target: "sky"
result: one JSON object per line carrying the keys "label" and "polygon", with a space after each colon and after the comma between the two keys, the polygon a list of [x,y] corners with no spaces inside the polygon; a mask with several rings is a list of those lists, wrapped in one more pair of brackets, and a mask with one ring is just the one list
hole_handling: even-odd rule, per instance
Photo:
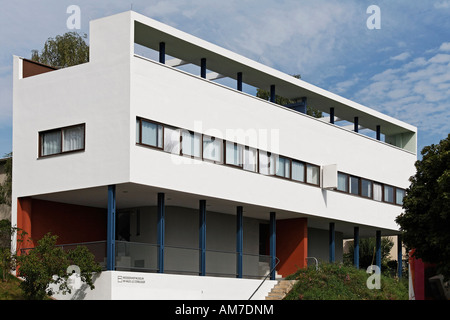
{"label": "sky", "polygon": [[[40,51],[48,38],[70,31],[89,34],[89,21],[125,11],[132,10],[254,60],[289,74],[300,74],[302,80],[418,127],[418,154],[427,145],[436,144],[450,133],[450,0],[369,0],[229,0],[225,1],[209,0],[134,0],[130,1],[102,0],[91,1],[41,0],[37,1],[23,0],[0,0],[0,158],[12,151],[12,70],[13,54],[30,59],[33,48]],[[74,13],[66,11],[73,4],[80,8],[80,28],[75,30],[69,29],[67,23]],[[377,5],[378,11],[367,10]]]}

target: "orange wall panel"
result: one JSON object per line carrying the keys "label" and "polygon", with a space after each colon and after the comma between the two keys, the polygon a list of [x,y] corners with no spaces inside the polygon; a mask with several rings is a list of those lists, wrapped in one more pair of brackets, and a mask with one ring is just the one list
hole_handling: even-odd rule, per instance
{"label": "orange wall panel", "polygon": [[277,272],[284,277],[296,272],[300,268],[306,267],[307,247],[307,218],[298,218],[294,219],[277,220],[276,241],[276,254],[280,261],[277,267]]}

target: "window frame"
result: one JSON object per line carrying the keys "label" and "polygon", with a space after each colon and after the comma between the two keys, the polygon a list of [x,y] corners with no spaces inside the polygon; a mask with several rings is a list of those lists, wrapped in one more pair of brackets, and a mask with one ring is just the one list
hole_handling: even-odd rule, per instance
{"label": "window frame", "polygon": [[[139,138],[136,144],[139,145],[164,151],[164,124],[154,121],[139,117],[135,118],[137,119],[139,123],[139,128],[138,126],[139,132]],[[154,124],[161,127],[161,147],[158,146],[158,142],[159,138],[157,135],[156,141],[157,139],[156,147],[155,145],[147,144],[142,142],[142,122],[144,121],[153,124]]]}
{"label": "window frame", "polygon": [[[226,140],[214,136],[202,134],[201,145],[202,149],[201,156],[202,160],[205,161],[217,164],[224,164],[224,151],[225,147],[224,143]],[[217,140],[221,141],[217,144],[221,147],[220,154],[220,159],[218,160],[213,159],[205,158],[205,149],[204,147],[205,137],[209,137],[213,143]]]}
{"label": "window frame", "polygon": [[[223,144],[223,163],[228,166],[230,166],[236,168],[243,169],[244,165],[244,152],[245,146],[241,145],[241,144],[223,139],[222,138]],[[240,151],[239,158],[240,164],[237,165],[233,163],[228,163],[227,160],[227,145],[230,144],[234,146],[232,147],[236,147],[241,150]],[[250,169],[245,171],[250,171],[251,173]]]}
{"label": "window frame", "polygon": [[[308,185],[320,187],[321,175],[321,170],[320,166],[313,164],[305,162],[305,181],[304,183],[308,184]],[[308,182],[308,178],[307,171],[308,173],[307,168],[309,167],[313,167],[317,168],[318,172],[318,182],[316,183]]]}
{"label": "window frame", "polygon": [[[73,125],[58,128],[40,131],[38,133],[38,158],[45,158],[59,155],[68,154],[76,152],[81,152],[85,151],[86,147],[86,123],[81,123]],[[65,151],[63,150],[64,140],[63,142],[64,133],[63,135],[64,130],[70,129],[77,127],[83,127],[83,146],[82,148]],[[53,133],[55,132],[59,132],[60,138],[60,152],[44,155],[43,154],[43,136],[48,133]]]}

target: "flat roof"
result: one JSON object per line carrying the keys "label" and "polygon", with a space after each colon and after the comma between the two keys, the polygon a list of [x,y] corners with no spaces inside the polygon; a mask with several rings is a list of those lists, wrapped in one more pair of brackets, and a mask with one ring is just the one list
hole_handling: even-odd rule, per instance
{"label": "flat roof", "polygon": [[417,133],[416,127],[345,98],[304,81],[228,50],[184,32],[145,16],[132,11],[130,15],[134,22],[135,31],[134,36],[135,43],[159,51],[159,43],[164,41],[166,54],[195,65],[200,65],[202,57],[207,59],[207,69],[233,79],[237,79],[238,72],[242,72],[243,82],[255,87],[267,90],[274,84],[277,95],[291,99],[307,97],[307,104],[328,114],[331,106],[335,112],[335,116],[343,120],[354,122],[354,117],[358,117],[359,125],[363,127],[376,131],[377,125],[381,126],[381,133],[389,136],[404,133]]}

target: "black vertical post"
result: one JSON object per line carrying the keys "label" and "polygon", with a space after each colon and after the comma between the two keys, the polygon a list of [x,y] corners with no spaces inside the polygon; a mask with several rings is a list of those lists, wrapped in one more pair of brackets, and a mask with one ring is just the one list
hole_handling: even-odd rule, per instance
{"label": "black vertical post", "polygon": [[238,91],[242,91],[243,90],[242,87],[243,83],[242,72],[238,72],[237,75],[237,89]]}
{"label": "black vertical post", "polygon": [[236,274],[237,278],[242,278],[243,274],[243,209],[242,205],[237,207],[236,234],[236,247],[237,257]]}
{"label": "black vertical post", "polygon": [[276,103],[275,102],[276,98],[275,89],[275,85],[271,85],[270,88],[270,102]]}
{"label": "black vertical post", "polygon": [[165,64],[165,42],[160,42],[159,45],[159,62],[163,64]]}
{"label": "black vertical post", "polygon": [[377,125],[376,130],[376,138],[377,140],[381,140],[381,129],[380,125]]}
{"label": "black vertical post", "polygon": [[354,227],[354,265],[358,270],[359,268],[359,244],[360,240],[359,239],[359,227]]}
{"label": "black vertical post", "polygon": [[274,212],[270,212],[270,278],[271,280],[275,280],[275,276],[276,256],[276,213]]}
{"label": "black vertical post", "polygon": [[201,61],[201,76],[202,78],[206,78],[206,58],[202,58]]}
{"label": "black vertical post", "polygon": [[331,107],[330,110],[330,123],[333,124],[334,124],[335,120],[334,107]]}
{"label": "black vertical post", "polygon": [[200,200],[199,203],[199,259],[199,275],[201,276],[205,276],[206,272],[206,200]]}
{"label": "black vertical post", "polygon": [[165,193],[158,193],[157,200],[158,209],[157,224],[157,235],[158,255],[157,259],[158,263],[158,273],[164,273],[164,257],[165,223]]}
{"label": "black vertical post", "polygon": [[359,119],[358,117],[354,117],[354,132],[358,132],[359,130]]}
{"label": "black vertical post", "polygon": [[329,261],[330,263],[334,263],[335,261],[335,224],[331,222],[329,225]]}

